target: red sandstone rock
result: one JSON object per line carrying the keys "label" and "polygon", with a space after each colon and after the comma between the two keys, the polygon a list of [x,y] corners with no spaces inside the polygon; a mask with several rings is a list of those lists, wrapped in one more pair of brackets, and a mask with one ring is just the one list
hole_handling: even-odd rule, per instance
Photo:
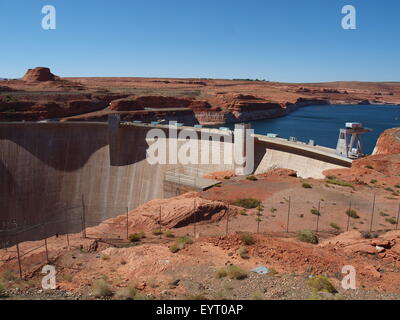
{"label": "red sandstone rock", "polygon": [[400,153],[400,129],[398,128],[394,128],[385,131],[381,134],[378,140],[375,148],[373,154],[379,155],[382,154],[396,154]]}
{"label": "red sandstone rock", "polygon": [[22,80],[31,82],[36,81],[53,81],[58,80],[58,77],[51,73],[50,69],[48,68],[42,67],[38,67],[33,69],[28,69],[28,70],[22,79]]}

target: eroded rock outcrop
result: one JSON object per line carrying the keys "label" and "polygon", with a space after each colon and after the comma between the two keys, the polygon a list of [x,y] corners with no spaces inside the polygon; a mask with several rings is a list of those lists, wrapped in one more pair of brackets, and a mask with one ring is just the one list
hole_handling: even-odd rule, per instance
{"label": "eroded rock outcrop", "polygon": [[59,79],[58,77],[51,73],[50,69],[45,67],[37,67],[33,69],[28,69],[28,70],[22,79],[22,80],[30,82],[39,81],[54,81]]}
{"label": "eroded rock outcrop", "polygon": [[374,155],[389,154],[399,154],[400,152],[400,128],[393,128],[385,131],[381,134],[377,142],[373,152]]}
{"label": "eroded rock outcrop", "polygon": [[[212,222],[217,221],[224,217],[229,207],[224,202],[208,200],[198,197],[197,192],[190,192],[173,198],[165,199],[158,199],[147,202],[129,213],[129,230],[134,231],[150,231],[160,226],[160,213],[161,215],[161,222],[162,228],[174,228],[186,226],[194,222]],[[126,223],[126,216],[122,215],[115,218],[108,220],[104,223],[98,226],[93,228],[96,232],[102,232],[106,230],[110,227],[110,223],[114,224],[122,224]],[[232,208],[228,210],[236,210]]]}

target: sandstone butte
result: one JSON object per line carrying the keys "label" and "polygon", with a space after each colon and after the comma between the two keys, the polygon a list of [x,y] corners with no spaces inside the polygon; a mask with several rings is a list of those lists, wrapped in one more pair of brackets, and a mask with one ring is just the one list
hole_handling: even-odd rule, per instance
{"label": "sandstone butte", "polygon": [[28,69],[28,70],[22,79],[24,81],[54,81],[58,79],[58,77],[51,73],[50,69],[45,67],[37,67],[33,69]]}

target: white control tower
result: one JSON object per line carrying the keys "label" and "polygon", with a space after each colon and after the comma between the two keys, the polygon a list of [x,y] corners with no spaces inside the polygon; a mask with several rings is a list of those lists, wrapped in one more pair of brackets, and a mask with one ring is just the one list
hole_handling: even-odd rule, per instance
{"label": "white control tower", "polygon": [[338,154],[351,159],[356,159],[360,158],[364,156],[362,148],[362,134],[372,131],[372,129],[364,128],[361,123],[353,122],[349,122],[345,124],[345,128],[340,129],[340,132],[336,150],[337,154]]}

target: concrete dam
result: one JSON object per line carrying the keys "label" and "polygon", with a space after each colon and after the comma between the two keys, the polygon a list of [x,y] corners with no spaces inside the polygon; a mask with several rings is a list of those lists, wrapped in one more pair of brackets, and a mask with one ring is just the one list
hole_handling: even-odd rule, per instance
{"label": "concrete dam", "polygon": [[[170,197],[188,190],[202,190],[218,182],[202,178],[205,173],[235,169],[234,164],[226,164],[226,147],[231,142],[224,142],[223,136],[230,133],[214,128],[212,135],[222,138],[206,152],[210,157],[218,151],[221,161],[217,164],[207,164],[183,166],[176,164],[150,164],[145,157],[150,143],[146,140],[148,130],[157,128],[165,132],[168,141],[177,137],[169,137],[169,126],[104,122],[0,123],[0,239],[3,248],[20,241],[35,240],[56,234],[79,232],[81,228],[98,224],[106,219],[122,214],[152,199]],[[324,169],[350,167],[351,160],[337,156],[332,149],[309,146],[276,138],[254,135],[254,173],[260,173],[275,167],[287,168],[296,170],[300,176],[320,178]],[[205,153],[203,145],[199,140],[199,152]],[[199,132],[205,129],[190,128]],[[178,145],[182,145],[185,141],[177,141]]]}

